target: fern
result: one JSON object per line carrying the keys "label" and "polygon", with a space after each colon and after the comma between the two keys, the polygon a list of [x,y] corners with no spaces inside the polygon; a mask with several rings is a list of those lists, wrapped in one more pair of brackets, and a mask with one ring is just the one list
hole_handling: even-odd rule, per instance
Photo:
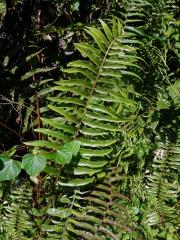
{"label": "fern", "polygon": [[139,82],[141,79],[134,69],[138,68],[136,52],[136,47],[127,45],[126,43],[139,44],[135,40],[127,39],[130,33],[125,31],[118,19],[113,19],[112,31],[101,19],[102,31],[93,27],[87,27],[86,32],[94,39],[95,45],[90,46],[80,43],[75,46],[85,58],[80,60],[69,63],[69,68],[64,70],[65,73],[70,73],[72,78],[58,81],[56,86],[51,89],[59,92],[58,97],[52,97],[48,99],[52,102],[48,107],[57,114],[57,118],[51,119],[42,118],[43,124],[54,128],[52,130],[42,129],[35,130],[49,136],[47,138],[58,141],[68,141],[68,139],[77,139],[81,144],[80,155],[74,166],[72,164],[72,172],[76,175],[89,175],[90,177],[88,182],[94,179],[92,176],[101,171],[102,167],[107,164],[112,155],[117,155],[113,150],[113,146],[131,126],[136,125],[136,119],[133,117],[138,108],[138,104],[135,100],[136,94],[132,86],[126,88],[126,83],[132,79]]}
{"label": "fern", "polygon": [[[113,17],[111,29],[104,21],[100,20],[101,29],[90,27],[86,28],[86,32],[92,37],[94,44],[90,45],[81,43],[76,44],[76,49],[83,55],[82,60],[75,61],[68,64],[68,68],[63,70],[66,79],[60,80],[52,90],[56,91],[57,96],[48,98],[52,103],[47,106],[57,115],[50,118],[41,118],[45,128],[35,130],[47,136],[47,140],[54,142],[50,146],[47,141],[46,147],[56,151],[60,145],[75,139],[81,143],[79,154],[70,164],[62,168],[56,184],[65,190],[69,189],[64,196],[60,198],[59,207],[49,208],[47,214],[53,218],[48,217],[46,222],[42,226],[43,231],[47,234],[47,239],[120,239],[126,231],[131,232],[133,227],[128,222],[128,212],[122,207],[120,197],[126,201],[127,197],[123,196],[118,188],[118,184],[122,178],[116,168],[118,163],[117,159],[121,160],[122,141],[131,141],[131,135],[136,134],[139,120],[135,115],[139,108],[138,95],[135,91],[132,84],[142,80],[139,74],[139,67],[138,62],[141,59],[136,55],[137,46],[144,44],[134,39],[136,33],[135,28],[125,28],[125,22],[123,26],[119,19]],[[125,149],[123,157],[132,155],[131,149]],[[45,147],[45,142],[40,140],[37,147]],[[37,142],[30,142],[31,145],[37,146]],[[113,169],[115,166],[115,170],[109,171],[108,168]],[[69,196],[68,192],[73,193]],[[92,191],[89,190],[92,185]],[[47,154],[46,152],[40,154]],[[71,190],[69,188],[75,188]]]}
{"label": "fern", "polygon": [[[107,183],[111,178],[111,173],[104,172],[104,169],[108,169],[108,165],[117,164],[117,158],[121,159],[133,155],[132,147],[128,146],[132,139],[132,137],[138,126],[135,114],[138,110],[137,94],[131,85],[127,86],[129,82],[134,83],[141,80],[138,73],[139,69],[137,62],[139,59],[136,54],[136,49],[135,45],[143,45],[141,42],[134,39],[137,34],[142,34],[132,26],[126,27],[127,22],[130,26],[133,21],[126,21],[134,15],[130,14],[126,19],[122,27],[119,20],[113,21],[112,32],[102,20],[101,22],[104,33],[94,28],[88,28],[87,32],[93,37],[99,48],[82,44],[76,44],[76,48],[85,56],[91,60],[88,62],[84,60],[69,63],[70,68],[64,72],[74,74],[79,79],[71,78],[57,82],[58,86],[52,89],[60,92],[59,97],[48,98],[52,101],[56,103],[56,106],[50,104],[50,108],[60,114],[55,120],[49,119],[41,119],[44,123],[61,130],[78,139],[83,147],[80,151],[81,157],[76,164],[76,160],[70,165],[64,168],[64,172],[69,175],[71,180],[66,183],[59,181],[59,185],[64,186],[79,187],[83,184],[90,183],[89,177],[87,183],[83,177],[85,175],[96,175],[97,183],[92,185],[93,190],[88,197],[86,192],[82,192],[79,197],[80,205],[74,199],[69,202],[70,208],[74,207],[76,210],[73,215],[68,209],[67,205],[65,208],[49,210],[48,213],[63,216],[67,214],[67,218],[64,224],[60,221],[54,221],[54,224],[59,223],[55,228],[60,225],[59,239],[90,239],[121,239],[127,232],[134,237],[133,230],[128,221],[129,217],[126,209],[123,208],[119,199],[122,196],[114,183],[108,187]],[[110,194],[111,186],[115,189],[118,199]],[[113,147],[115,144],[120,147],[114,148],[113,152],[109,149],[105,151],[107,146]],[[81,176],[81,180],[72,180],[73,175],[77,175]],[[99,185],[99,176],[106,176],[103,182]],[[56,128],[54,132],[49,132],[49,137],[55,137]],[[53,238],[59,234],[48,233],[49,237]],[[48,131],[41,129],[37,131],[44,133]],[[78,198],[78,194],[74,194],[73,199]],[[121,145],[121,141],[127,144],[123,147]],[[71,128],[68,128],[67,122],[71,124]],[[102,40],[96,38],[99,34]],[[83,80],[80,74],[84,74]],[[46,228],[51,229],[52,225]],[[113,32],[118,29],[117,33]]]}
{"label": "fern", "polygon": [[[153,146],[151,142],[167,130],[166,126],[159,128],[164,109],[172,108],[177,114],[179,107],[179,83],[173,78],[174,84],[170,84],[171,79],[168,71],[166,42],[157,43],[156,34],[161,35],[163,29],[167,28],[167,12],[159,18],[164,9],[171,9],[170,4],[164,1],[122,0],[123,8],[122,21],[115,17],[107,23],[101,20],[99,25],[95,27],[86,27],[85,31],[90,37],[90,43],[75,43],[76,50],[80,52],[82,59],[68,63],[68,69],[62,69],[63,78],[56,82],[56,86],[48,88],[47,92],[53,92],[55,96],[49,97],[48,114],[47,118],[47,106],[43,108],[46,112],[42,119],[43,127],[34,130],[43,135],[43,140],[30,142],[26,144],[36,147],[35,152],[45,156],[49,161],[45,171],[51,175],[41,181],[44,197],[43,201],[36,199],[37,207],[32,209],[34,220],[33,230],[30,234],[31,223],[27,211],[27,202],[22,200],[27,193],[20,188],[20,197],[16,191],[11,196],[16,196],[4,213],[4,232],[7,239],[30,239],[34,237],[38,239],[59,239],[63,240],[84,239],[108,240],[115,239],[156,239],[156,232],[151,228],[158,225],[162,227],[167,218],[171,224],[175,224],[176,217],[178,192],[177,173],[179,166],[179,133],[178,131],[176,144],[171,138],[164,141],[160,137],[160,143],[154,157],[153,163],[149,160]],[[78,141],[81,145],[78,155],[72,155],[67,165],[60,164],[62,156],[57,154],[61,146],[74,140]],[[41,72],[40,68],[25,74],[22,79],[26,79]],[[160,26],[158,30],[154,28],[153,24]],[[147,187],[145,191],[145,179],[147,179]],[[41,71],[51,71],[49,68]],[[150,175],[144,174],[148,170]],[[27,194],[26,199],[31,195]],[[152,119],[156,115],[157,119]],[[147,167],[144,165],[148,161]]]}
{"label": "fern", "polygon": [[[82,54],[82,59],[68,64],[68,68],[63,70],[65,79],[61,79],[52,90],[56,92],[57,96],[48,98],[51,102],[48,106],[53,112],[51,118],[41,118],[45,128],[35,130],[47,136],[48,141],[52,141],[56,146],[51,145],[49,148],[56,151],[59,146],[74,139],[78,140],[81,144],[81,148],[78,157],[74,158],[70,164],[61,169],[57,183],[64,190],[63,195],[57,203],[53,207],[48,209],[47,213],[51,218],[47,217],[47,221],[42,226],[43,231],[47,239],[120,239],[128,232],[132,239],[137,237],[132,225],[129,221],[130,217],[127,209],[122,207],[120,197],[121,197],[119,185],[121,178],[117,172],[107,170],[118,165],[123,168],[126,174],[128,171],[129,163],[126,164],[123,160],[129,158],[134,155],[137,138],[140,137],[139,142],[141,142],[145,125],[143,118],[137,115],[140,108],[139,95],[134,89],[133,85],[142,82],[141,74],[143,63],[142,58],[137,54],[137,50],[145,47],[144,43],[140,40],[144,36],[141,27],[146,17],[146,13],[144,9],[152,5],[145,1],[125,1],[125,8],[127,12],[124,16],[124,20],[121,24],[120,19],[114,18],[108,26],[105,22],[101,20],[101,28],[90,27],[86,28],[86,32],[91,36],[93,40],[91,45],[79,43],[75,45],[77,50]],[[46,142],[39,142],[38,147],[44,147]],[[37,146],[37,142],[32,142],[31,145]],[[112,178],[117,179],[112,184]],[[126,179],[123,184],[125,185]]]}
{"label": "fern", "polygon": [[48,209],[47,213],[51,218],[50,222],[42,225],[43,231],[47,233],[48,237],[47,239],[76,239],[81,237],[84,239],[119,239],[123,232],[129,231],[130,232],[132,231],[132,227],[128,221],[128,213],[124,207],[123,207],[121,202],[128,201],[128,198],[117,191],[117,187],[119,183],[123,178],[116,169],[112,169],[106,176],[103,181],[97,183],[93,190],[89,190],[89,188],[85,188],[80,191],[76,189],[72,196],[69,196],[69,194],[65,194],[59,198],[58,204],[60,207],[56,208],[52,208]]}
{"label": "fern", "polygon": [[177,175],[180,164],[179,142],[180,134],[179,129],[177,132],[177,139],[175,143],[161,144],[159,148],[155,153],[154,161],[152,166],[154,170],[148,178],[149,182],[148,186],[148,190],[150,205],[151,212],[147,215],[147,224],[152,225],[157,224],[164,220],[165,217],[171,218],[172,221],[176,221],[177,217],[176,213],[177,211],[175,205],[177,201],[178,195],[178,182]]}
{"label": "fern", "polygon": [[32,224],[29,213],[28,212],[30,207],[29,204],[30,199],[31,201],[32,194],[32,190],[29,184],[25,183],[12,191],[8,199],[10,201],[4,201],[3,208],[1,211],[1,214],[3,222],[3,227],[2,225],[3,232],[5,236],[5,239],[9,240],[11,239],[16,240],[20,240],[31,239],[31,232]]}

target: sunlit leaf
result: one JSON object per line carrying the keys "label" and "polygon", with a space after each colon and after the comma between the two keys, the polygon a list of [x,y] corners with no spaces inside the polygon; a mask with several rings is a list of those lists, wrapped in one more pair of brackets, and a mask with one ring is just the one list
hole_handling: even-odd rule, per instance
{"label": "sunlit leaf", "polygon": [[21,170],[21,166],[20,162],[17,161],[12,159],[6,159],[6,157],[2,157],[1,160],[2,161],[4,166],[2,170],[0,172],[0,181],[10,180],[14,180],[19,174]]}
{"label": "sunlit leaf", "polygon": [[32,153],[27,153],[29,154],[24,155],[22,159],[22,166],[25,170],[30,176],[35,176],[37,175],[45,169],[46,165],[46,158],[44,156],[31,154]]}

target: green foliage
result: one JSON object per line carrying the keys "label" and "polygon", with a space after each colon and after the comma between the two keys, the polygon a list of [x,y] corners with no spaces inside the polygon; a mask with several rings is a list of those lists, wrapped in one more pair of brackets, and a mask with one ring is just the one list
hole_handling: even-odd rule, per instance
{"label": "green foliage", "polygon": [[31,239],[32,233],[32,224],[30,216],[28,212],[30,207],[29,203],[31,199],[32,195],[32,188],[28,185],[30,184],[26,182],[26,183],[16,187],[16,189],[11,190],[11,191],[10,195],[6,195],[7,193],[5,189],[4,190],[4,201],[1,207],[0,212],[0,216],[2,220],[1,225],[1,232],[6,236],[2,239],[7,239],[7,240],[11,239],[15,240],[18,239],[23,240],[27,239]]}
{"label": "green foliage", "polygon": [[22,159],[22,166],[26,171],[29,175],[35,176],[39,174],[39,173],[43,171],[46,166],[46,158],[42,156],[34,155],[30,153],[29,153],[25,155],[24,155]]}
{"label": "green foliage", "polygon": [[[180,133],[179,127],[180,89],[178,76],[179,70],[179,58],[179,38],[177,14],[178,9],[175,1],[131,0],[124,0],[120,2],[112,0],[113,16],[104,20],[100,20],[85,26],[82,35],[84,42],[75,43],[74,57],[68,63],[66,69],[63,62],[61,66],[61,72],[52,84],[51,80],[38,81],[33,86],[36,90],[32,103],[36,97],[48,95],[40,111],[41,123],[35,131],[38,135],[38,139],[24,142],[29,151],[22,158],[22,164],[15,154],[16,149],[0,154],[1,164],[0,179],[5,182],[0,182],[0,196],[2,204],[0,211],[0,238],[7,239],[59,239],[63,240],[84,239],[110,240],[143,239],[152,240],[169,239],[179,239],[179,210],[178,206],[179,188],[178,182],[180,162],[180,153],[179,149]],[[20,78],[27,81],[35,77],[43,78],[43,74],[53,75],[54,67],[47,64],[41,68],[35,64],[32,69],[25,71]],[[82,10],[81,1],[71,1],[68,18],[74,18],[71,14]],[[14,180],[20,171],[22,167],[29,176],[34,185],[32,190],[28,180],[23,185],[24,170],[14,183],[3,180]],[[40,53],[36,51],[26,57],[26,61],[32,61]],[[92,18],[89,13],[82,21]],[[8,58],[5,58],[4,65],[8,65]],[[26,117],[26,129],[28,129],[28,117]],[[75,33],[69,32],[70,39]],[[63,50],[68,51],[63,42]],[[86,10],[90,10],[92,6],[88,5]],[[38,119],[31,126],[37,125]],[[26,115],[31,114],[29,108]],[[96,1],[97,7],[100,1]]]}
{"label": "green foliage", "polygon": [[4,153],[0,154],[1,167],[0,176],[0,181],[9,180],[14,180],[19,174],[21,170],[21,167],[19,162],[12,159],[11,158],[11,157],[16,151],[14,146],[13,148],[8,151]]}
{"label": "green foliage", "polygon": [[50,152],[40,151],[37,149],[33,149],[32,153],[28,153],[23,156],[22,159],[22,164],[18,161],[11,159],[11,155],[12,157],[16,152],[16,147],[14,147],[8,151],[2,154],[0,154],[1,165],[0,177],[0,181],[11,180],[15,180],[16,177],[20,174],[21,170],[21,168],[25,170],[30,176],[36,176],[40,173],[45,169],[47,163],[47,159],[53,160],[54,161],[59,164],[64,165],[70,163],[73,157],[77,155],[79,151],[80,147],[80,142],[76,141],[74,141],[67,143],[63,146],[61,147],[57,144],[52,144],[51,142],[45,141],[35,141],[31,142],[26,142],[27,145],[32,145],[38,147],[43,147],[56,149],[56,151]]}

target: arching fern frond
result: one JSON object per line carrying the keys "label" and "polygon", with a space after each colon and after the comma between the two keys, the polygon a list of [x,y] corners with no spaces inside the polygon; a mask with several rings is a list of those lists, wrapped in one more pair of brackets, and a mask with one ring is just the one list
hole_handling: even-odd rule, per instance
{"label": "arching fern frond", "polygon": [[[138,110],[137,94],[130,83],[126,86],[128,82],[141,81],[141,78],[138,72],[139,67],[137,63],[140,59],[136,54],[136,46],[142,43],[131,38],[130,30],[124,28],[119,19],[113,17],[111,29],[104,21],[100,20],[102,30],[94,27],[87,27],[86,31],[92,38],[95,44],[89,45],[81,43],[75,44],[76,48],[82,55],[84,59],[71,62],[68,65],[69,68],[63,70],[67,79],[55,83],[58,85],[51,89],[58,92],[58,96],[48,98],[51,102],[48,107],[57,115],[52,119],[42,118],[44,125],[52,127],[52,130],[42,129],[35,130],[48,136],[51,141],[55,141],[60,144],[75,139],[81,143],[80,153],[78,157],[71,165],[64,169],[64,173],[76,176],[82,176],[76,182],[80,181],[82,186],[93,181],[92,176],[103,171],[103,167],[107,164],[115,153],[113,147],[123,136],[122,132],[133,131],[133,126],[137,125],[135,114]],[[62,178],[62,185],[67,186],[79,186],[79,184],[65,183]]]}
{"label": "arching fern frond", "polygon": [[[91,36],[92,42],[91,46],[85,43],[76,43],[76,49],[82,54],[82,59],[68,64],[68,68],[63,70],[64,74],[64,78],[57,82],[55,87],[51,89],[56,93],[56,97],[49,97],[50,102],[49,107],[51,116],[48,118],[42,118],[44,128],[35,130],[42,133],[47,140],[53,142],[48,148],[56,152],[61,145],[75,139],[81,143],[81,147],[78,156],[73,158],[70,164],[62,167],[58,176],[57,183],[61,190],[62,194],[59,201],[57,200],[55,205],[47,211],[47,221],[43,223],[42,230],[46,239],[59,239],[63,240],[78,239],[121,239],[126,232],[133,232],[133,227],[129,222],[129,213],[122,206],[122,202],[129,199],[121,194],[118,185],[121,181],[122,177],[119,170],[115,170],[121,155],[128,157],[133,153],[129,148],[124,150],[121,142],[131,141],[131,135],[136,134],[139,119],[136,114],[139,110],[138,93],[134,91],[133,83],[141,82],[139,63],[142,59],[136,55],[137,48],[144,44],[139,40],[134,39],[137,33],[134,28],[126,27],[126,21],[122,24],[119,19],[115,18],[108,25],[100,19],[101,28],[91,27],[86,28],[86,33]],[[39,141],[38,147],[46,147],[46,141]],[[37,147],[37,142],[31,144]],[[122,154],[122,148],[125,152]]]}

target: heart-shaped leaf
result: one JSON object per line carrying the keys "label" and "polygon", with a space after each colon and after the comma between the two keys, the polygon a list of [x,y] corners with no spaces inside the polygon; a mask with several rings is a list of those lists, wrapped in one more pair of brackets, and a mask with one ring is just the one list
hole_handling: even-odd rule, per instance
{"label": "heart-shaped leaf", "polygon": [[61,149],[57,150],[53,153],[53,157],[54,161],[58,163],[59,164],[63,165],[68,164],[71,162],[72,158],[72,156],[76,156],[78,154],[80,147],[80,142],[78,141],[73,141],[69,143],[66,143]]}
{"label": "heart-shaped leaf", "polygon": [[10,180],[14,180],[19,174],[21,170],[21,166],[19,162],[12,159],[7,159],[2,157],[1,160],[3,162],[4,166],[3,168],[0,172],[0,181]]}
{"label": "heart-shaped leaf", "polygon": [[22,166],[30,176],[36,176],[45,169],[46,165],[46,158],[44,156],[38,155],[34,155],[31,153],[27,153],[29,154],[24,155],[22,159]]}
{"label": "heart-shaped leaf", "polygon": [[69,152],[69,150],[63,147],[62,149],[58,150],[55,152],[54,151],[53,157],[54,161],[55,161],[59,164],[65,165],[63,164],[69,164],[71,162],[72,156],[71,152]]}
{"label": "heart-shaped leaf", "polygon": [[69,143],[66,143],[63,148],[68,150],[73,156],[76,156],[78,154],[80,147],[80,142],[78,141],[73,141]]}
{"label": "heart-shaped leaf", "polygon": [[4,153],[0,154],[0,159],[3,160],[9,160],[10,157],[9,156],[7,153]]}

